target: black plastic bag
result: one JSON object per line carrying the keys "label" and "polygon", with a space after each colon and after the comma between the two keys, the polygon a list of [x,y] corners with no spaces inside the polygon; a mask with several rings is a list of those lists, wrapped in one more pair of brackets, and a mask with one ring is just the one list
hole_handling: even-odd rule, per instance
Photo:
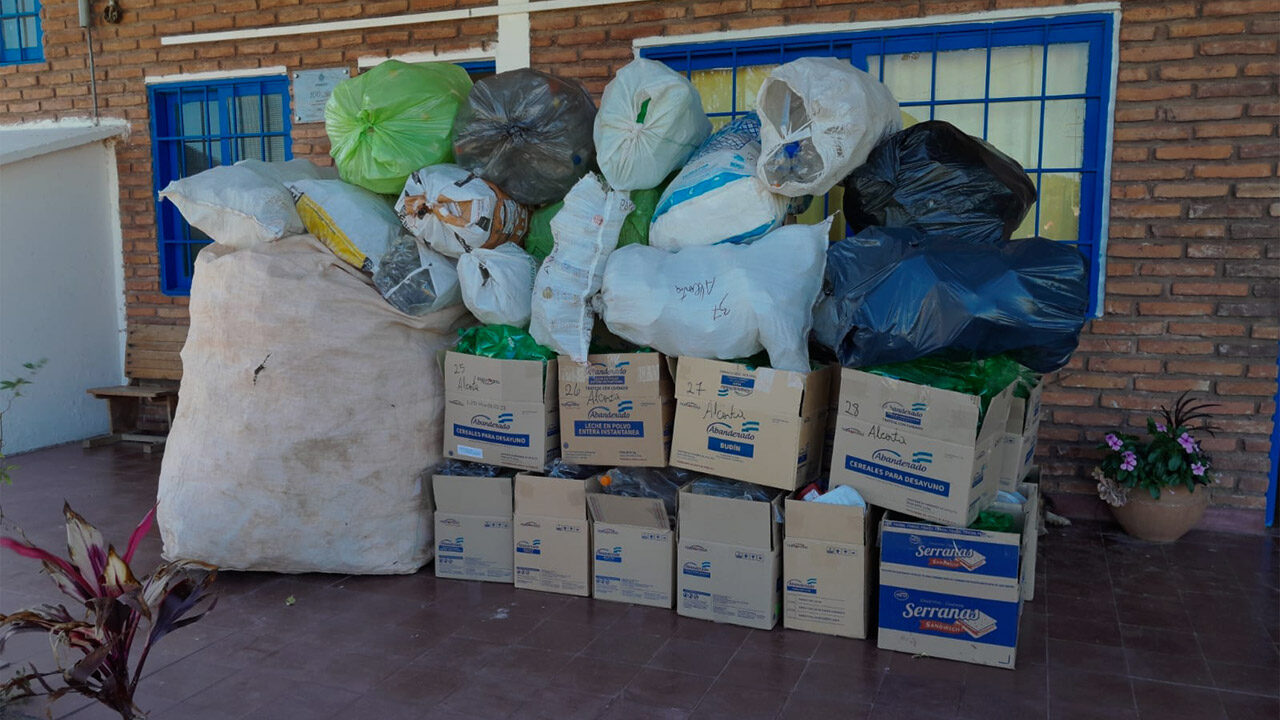
{"label": "black plastic bag", "polygon": [[982,140],[969,136],[948,122],[928,120],[893,135],[874,149],[866,162],[846,178],[843,208],[848,225],[856,233],[869,226],[915,227],[931,235],[948,235],[986,244],[1009,239],[1022,222],[1037,196],[1035,187],[1019,163]]}
{"label": "black plastic bag", "polygon": [[454,152],[458,165],[497,185],[519,203],[536,206],[560,200],[594,163],[593,126],[596,110],[593,100],[581,84],[531,69],[519,69],[494,75],[477,82],[454,120]]}
{"label": "black plastic bag", "polygon": [[833,352],[842,365],[852,368],[911,360],[941,352],[961,360],[1004,354],[1037,372],[1051,372],[1064,366],[1076,347],[1089,305],[1089,283],[1085,258],[1074,246],[1041,238],[982,245],[954,237],[928,236],[912,228],[869,228],[828,248],[824,293],[815,312],[814,339]]}

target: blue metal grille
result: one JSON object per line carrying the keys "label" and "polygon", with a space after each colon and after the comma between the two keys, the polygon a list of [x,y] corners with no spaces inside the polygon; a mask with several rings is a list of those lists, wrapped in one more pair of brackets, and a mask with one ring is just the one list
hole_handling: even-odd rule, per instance
{"label": "blue metal grille", "polygon": [[[963,126],[956,118],[968,112],[981,111],[964,130],[987,140],[1011,112],[1024,111],[1034,132],[1029,153],[1019,159],[1039,189],[1047,182],[1079,182],[1078,221],[1068,228],[1045,225],[1040,202],[1032,209],[1029,232],[1076,245],[1091,263],[1091,313],[1097,312],[1106,202],[1106,129],[1112,107],[1111,88],[1113,16],[1109,14],[1085,14],[1072,16],[987,23],[973,23],[643,48],[642,56],[662,61],[689,77],[702,70],[733,69],[729,107],[707,112],[712,119],[734,117],[748,110],[739,104],[738,69],[774,65],[806,56],[840,57],[886,80],[886,66],[897,60],[929,58],[928,86],[920,97],[899,97],[901,109],[916,120],[946,119]],[[992,92],[993,53],[1017,48],[1039,52],[1039,78],[1026,91],[1017,93]],[[981,92],[955,98],[952,84],[939,84],[940,74],[954,51],[985,52]],[[1045,142],[1046,118],[1055,129],[1063,128],[1062,110],[1083,105],[1078,154],[1068,162],[1056,162],[1063,156],[1057,135]],[[1084,76],[1063,81],[1057,57],[1068,48],[1083,48],[1086,55]]]}
{"label": "blue metal grille", "polygon": [[43,61],[42,36],[39,0],[0,0],[0,64],[14,64]]}
{"label": "blue metal grille", "polygon": [[[195,84],[156,85],[150,88],[154,190],[156,194],[172,181],[193,175],[209,168],[249,158],[271,161],[283,161],[291,158],[290,122],[288,80],[282,77],[229,80]],[[161,288],[166,295],[185,295],[189,293],[195,257],[210,240],[207,235],[189,225],[171,202],[159,200],[157,195],[157,226]]]}

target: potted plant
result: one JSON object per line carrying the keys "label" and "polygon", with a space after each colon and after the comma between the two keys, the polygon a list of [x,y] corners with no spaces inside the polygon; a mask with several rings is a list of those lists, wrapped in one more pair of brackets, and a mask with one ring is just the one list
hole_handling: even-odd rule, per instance
{"label": "potted plant", "polygon": [[1100,497],[1111,506],[1111,512],[1127,533],[1140,539],[1157,542],[1174,542],[1199,522],[1207,506],[1209,491],[1201,486],[1211,485],[1210,458],[1192,432],[1205,432],[1212,435],[1217,428],[1207,422],[1210,416],[1206,411],[1216,405],[1194,402],[1183,393],[1171,409],[1161,406],[1161,419],[1147,418],[1147,441],[1141,441],[1134,435],[1116,432],[1108,433],[1098,448],[1106,451],[1102,461],[1093,473]]}

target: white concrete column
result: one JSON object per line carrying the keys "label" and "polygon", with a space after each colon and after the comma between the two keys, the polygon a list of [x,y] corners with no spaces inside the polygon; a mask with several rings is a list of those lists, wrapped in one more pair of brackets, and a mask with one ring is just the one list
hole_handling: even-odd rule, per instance
{"label": "white concrete column", "polygon": [[[529,67],[530,63],[530,17],[527,12],[498,16],[497,46],[495,52],[495,64],[497,72]],[[524,4],[528,0],[498,0],[498,5]]]}

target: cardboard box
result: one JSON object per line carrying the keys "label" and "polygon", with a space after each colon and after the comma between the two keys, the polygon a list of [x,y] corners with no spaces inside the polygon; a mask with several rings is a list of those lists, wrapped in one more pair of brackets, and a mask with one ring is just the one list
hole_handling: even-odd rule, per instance
{"label": "cardboard box", "polygon": [[1015,665],[1019,624],[1022,605],[1021,588],[1028,569],[1035,570],[1026,560],[1034,551],[1030,545],[1036,533],[1035,513],[1038,500],[1034,486],[1029,486],[1027,507],[1009,507],[1018,519],[1019,532],[993,532],[950,527],[887,516],[881,526],[881,549],[878,648],[1013,669]]}
{"label": "cardboard box", "polygon": [[590,481],[519,474],[514,480],[514,585],[521,588],[583,596],[590,595],[590,527],[586,512],[586,493],[599,488]]}
{"label": "cardboard box", "polygon": [[445,394],[446,398],[444,452],[448,457],[540,472],[556,457],[559,449],[558,405],[556,395],[557,362],[549,361],[500,360],[448,351],[445,358]]}
{"label": "cardboard box", "polygon": [[832,460],[835,434],[837,427],[839,394],[841,366],[834,362],[830,367],[827,416],[824,428],[824,434],[821,469],[821,476],[829,477]]}
{"label": "cardboard box", "polygon": [[828,401],[830,367],[807,373],[789,372],[711,360],[680,358],[677,367],[675,424],[669,465],[787,490],[797,488],[819,477],[822,463],[821,454]]}
{"label": "cardboard box", "polygon": [[674,405],[671,377],[664,357],[658,353],[630,353],[626,354],[589,355],[586,367],[564,359],[559,363],[560,435],[562,444],[561,457],[567,462],[583,465],[616,466],[665,466],[671,434]]}
{"label": "cardboard box", "polygon": [[654,498],[635,498],[590,493],[587,497],[589,516],[592,523],[592,596],[598,599],[632,603],[670,609],[674,600],[675,536],[662,500]]}
{"label": "cardboard box", "polygon": [[1010,397],[1010,410],[1005,430],[999,442],[999,463],[998,490],[1011,490],[1024,480],[1034,463],[1040,419],[1042,384],[1038,384],[1030,391],[1028,399]]}
{"label": "cardboard box", "polygon": [[786,503],[785,539],[783,546],[783,623],[786,628],[861,639],[867,637],[869,593],[875,586],[873,576],[875,527],[865,508],[810,502],[787,498]]}
{"label": "cardboard box", "polygon": [[770,503],[691,494],[686,486],[679,493],[677,569],[677,611],[680,615],[768,630],[775,626],[780,616],[781,538],[781,495]]}
{"label": "cardboard box", "polygon": [[968,526],[994,498],[997,489],[996,444],[1004,432],[1012,394],[1012,386],[992,399],[979,427],[980,398],[844,368],[842,373],[838,420],[831,471],[831,484],[847,484],[858,490],[869,504],[944,524]]}
{"label": "cardboard box", "polygon": [[508,477],[474,477],[435,475],[432,482],[435,505],[435,573],[436,577],[509,583],[513,583],[512,543],[513,479]]}

